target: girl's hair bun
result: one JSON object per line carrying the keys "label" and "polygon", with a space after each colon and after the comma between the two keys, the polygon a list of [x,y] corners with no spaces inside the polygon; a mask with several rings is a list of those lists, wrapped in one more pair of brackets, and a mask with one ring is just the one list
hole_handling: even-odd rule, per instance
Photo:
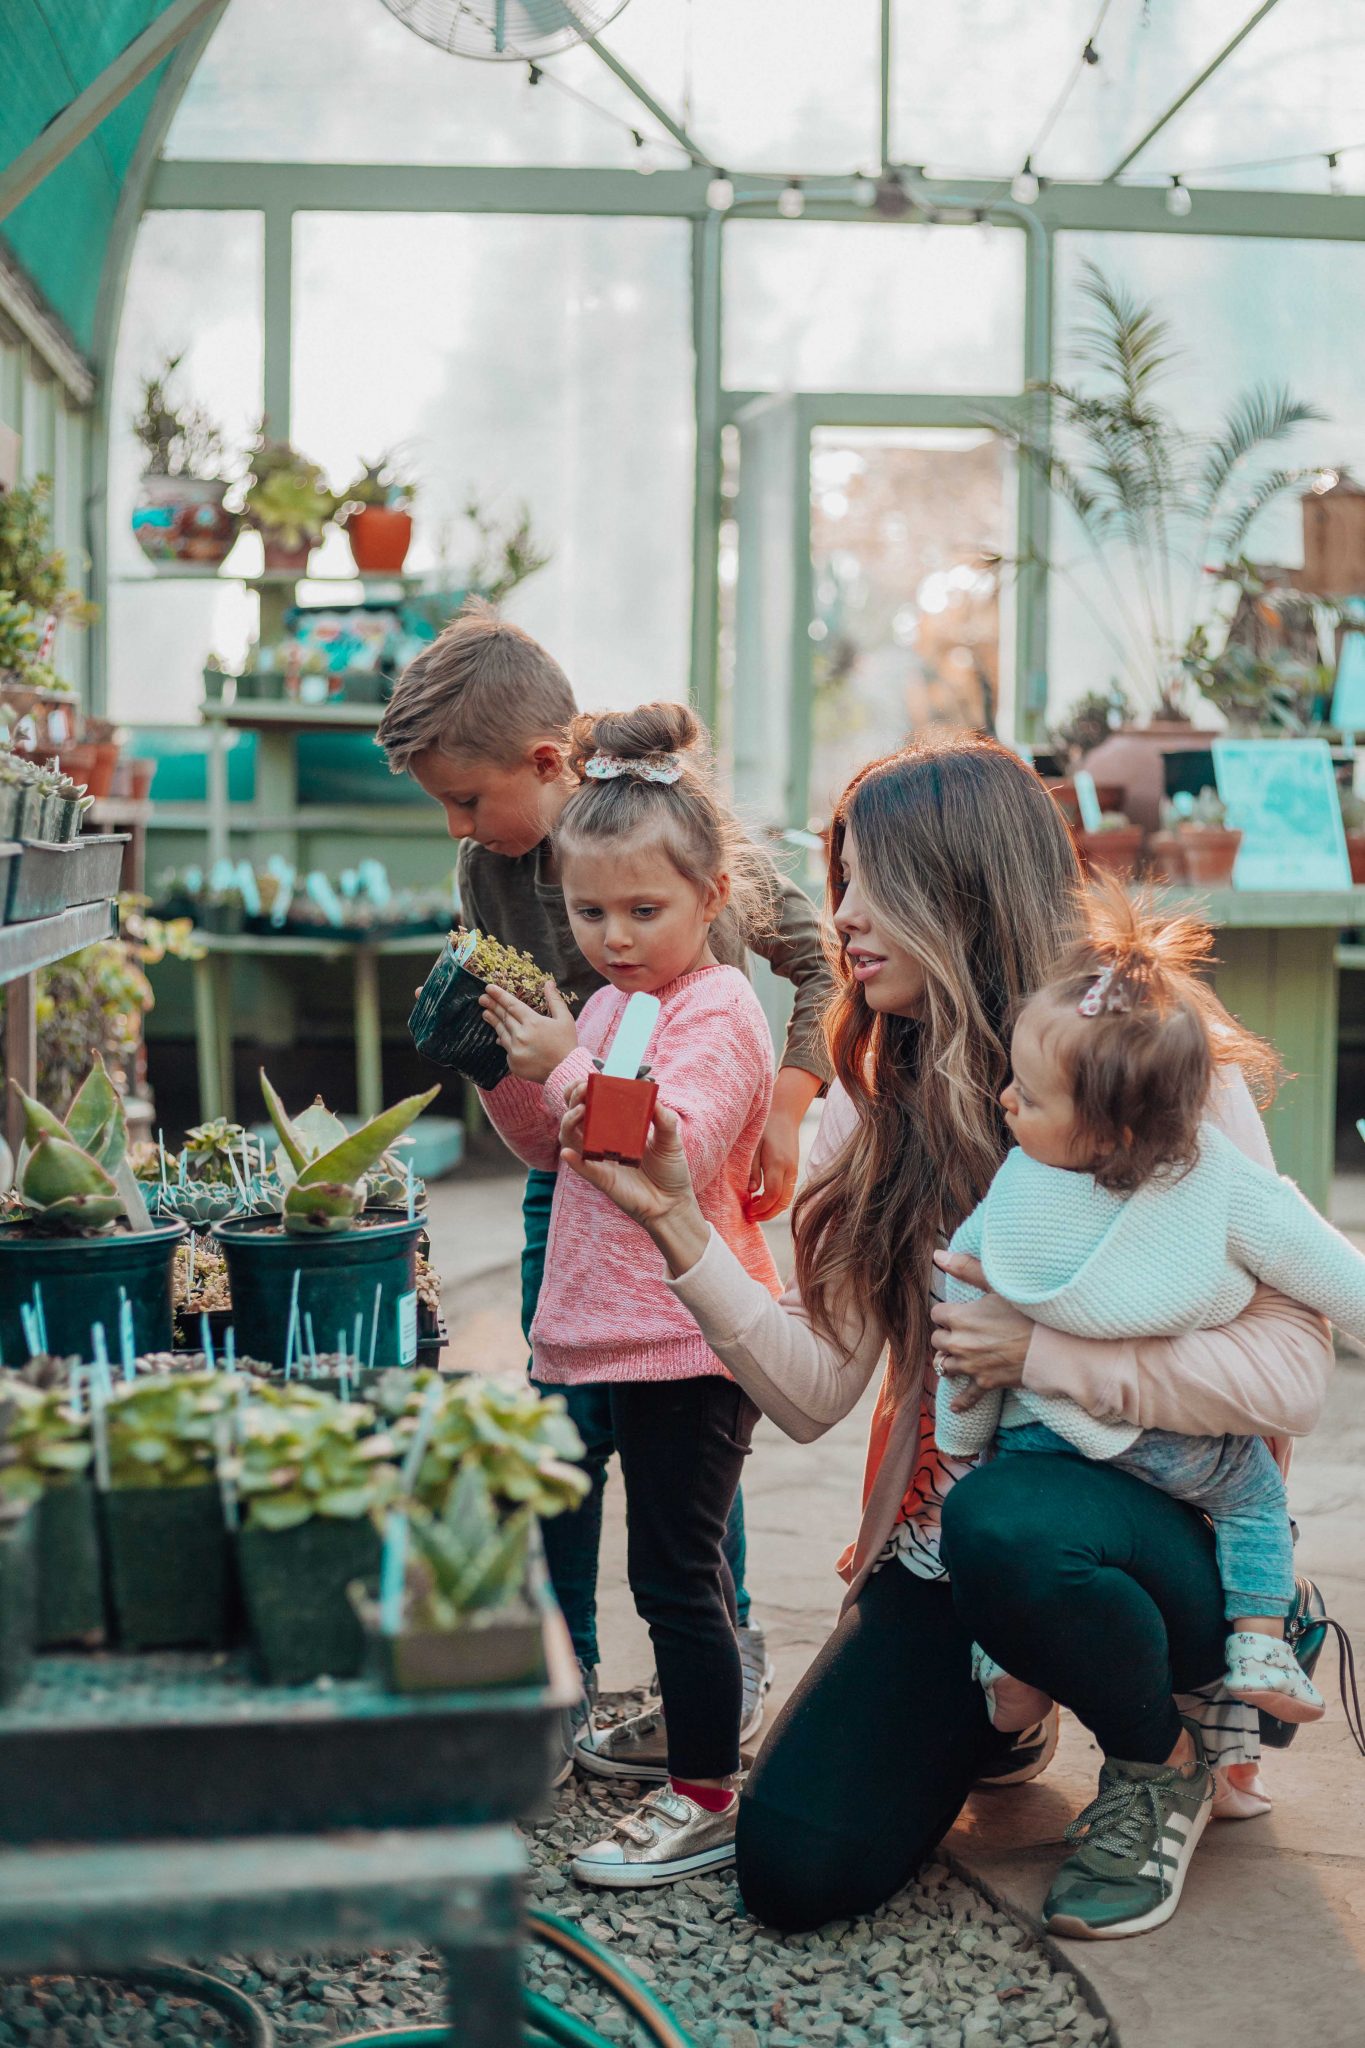
{"label": "girl's hair bun", "polygon": [[707,730],[692,709],[683,702],[659,701],[624,711],[578,715],[569,727],[570,765],[581,778],[585,762],[598,751],[625,759],[639,759],[661,754],[687,753],[704,762],[709,751]]}

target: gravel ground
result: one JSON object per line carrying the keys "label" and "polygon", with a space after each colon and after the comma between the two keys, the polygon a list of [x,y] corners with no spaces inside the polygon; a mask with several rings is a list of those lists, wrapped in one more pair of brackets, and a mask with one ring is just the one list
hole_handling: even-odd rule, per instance
{"label": "gravel ground", "polygon": [[[1115,2048],[1108,2027],[1088,2009],[1074,1976],[1059,1969],[1019,1927],[941,1865],[933,1864],[881,1913],[788,1939],[769,1933],[744,1916],[730,1872],[638,1894],[583,1890],[567,1874],[568,1851],[599,1837],[643,1788],[576,1778],[557,1793],[551,1814],[527,1833],[533,1861],[531,1898],[610,1947],[670,2008],[700,2048],[989,2048]],[[281,2048],[306,2048],[359,2032],[442,2021],[442,1967],[414,1950],[344,1957],[227,1957],[202,1965],[257,1998],[275,2021]],[[67,1976],[0,1985],[0,2048],[103,2048],[124,2040],[151,2048],[237,2048],[238,2036],[208,2009],[170,1993],[132,1991]],[[622,2043],[640,2039],[629,2022],[553,1951],[533,1945],[528,1958],[529,1986]]]}

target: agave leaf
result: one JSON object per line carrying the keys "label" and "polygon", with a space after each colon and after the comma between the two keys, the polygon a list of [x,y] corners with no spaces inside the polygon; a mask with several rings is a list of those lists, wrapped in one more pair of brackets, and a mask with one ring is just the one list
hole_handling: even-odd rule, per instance
{"label": "agave leaf", "polygon": [[262,1092],[269,1115],[279,1137],[286,1156],[297,1174],[307,1165],[308,1154],[276,1091],[262,1067],[260,1074]]}
{"label": "agave leaf", "polygon": [[116,1171],[127,1150],[126,1121],[119,1098],[100,1058],[96,1055],[95,1062],[72,1102],[66,1121],[66,1135],[112,1173]]}
{"label": "agave leaf", "polygon": [[329,1150],[300,1167],[298,1177],[299,1188],[324,1182],[341,1184],[354,1183],[377,1163],[390,1146],[436,1098],[440,1087],[434,1087],[424,1093],[407,1098],[382,1112]]}
{"label": "agave leaf", "polygon": [[33,1148],[44,1136],[66,1141],[68,1135],[65,1127],[57,1117],[43,1105],[24,1091],[15,1080],[11,1080],[11,1086],[23,1105],[25,1118],[25,1144]]}
{"label": "agave leaf", "polygon": [[283,1225],[287,1232],[299,1234],[347,1229],[363,1211],[367,1189],[363,1178],[355,1185],[294,1183],[286,1195],[281,1213]]}
{"label": "agave leaf", "polygon": [[324,1105],[319,1098],[293,1120],[293,1127],[309,1158],[316,1158],[343,1140],[347,1135],[347,1128],[344,1122]]}
{"label": "agave leaf", "polygon": [[99,1228],[123,1215],[123,1200],[111,1176],[93,1159],[69,1139],[42,1135],[27,1158],[20,1189],[21,1201],[41,1220],[57,1222],[75,1218]]}

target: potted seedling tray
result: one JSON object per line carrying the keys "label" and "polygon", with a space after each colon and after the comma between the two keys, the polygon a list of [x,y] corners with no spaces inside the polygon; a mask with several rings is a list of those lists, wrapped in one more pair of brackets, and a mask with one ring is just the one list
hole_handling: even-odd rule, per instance
{"label": "potted seedling tray", "polygon": [[262,1687],[253,1680],[245,1651],[218,1658],[203,1653],[54,1655],[38,1658],[22,1697],[0,1711],[0,1839],[12,1845],[324,1833],[338,1830],[478,1826],[514,1821],[544,1804],[559,1751],[559,1716],[579,1695],[581,1683],[560,1617],[542,1616],[549,1683],[414,1696],[385,1694],[364,1677],[304,1689]]}
{"label": "potted seedling tray", "polygon": [[47,1486],[34,1508],[37,1593],[36,1641],[41,1648],[76,1642],[90,1648],[104,1640],[106,1625],[96,1494],[88,1478],[79,1477]]}
{"label": "potted seedling tray", "polygon": [[361,1670],[365,1649],[362,1629],[347,1595],[352,1580],[371,1577],[378,1570],[381,1542],[368,1516],[352,1519],[315,1518],[289,1529],[245,1528],[237,1538],[239,1574],[257,1669],[265,1683],[297,1686],[324,1676],[347,1679]]}
{"label": "potted seedling tray", "polygon": [[228,1640],[230,1613],[230,1556],[219,1487],[211,1482],[175,1487],[117,1487],[102,1492],[100,1502],[112,1615],[120,1644],[130,1649],[188,1645],[220,1646]]}
{"label": "potted seedling tray", "polygon": [[25,841],[20,861],[11,867],[7,917],[11,924],[56,915],[64,909],[115,896],[119,887],[123,848],[128,842],[128,834],[86,836],[64,845]]}
{"label": "potted seedling tray", "polygon": [[136,1353],[167,1351],[172,1344],[172,1270],[175,1248],[187,1232],[184,1223],[174,1221],[137,1234],[121,1226],[106,1235],[84,1237],[43,1234],[31,1222],[0,1223],[0,1351],[11,1361],[28,1355],[20,1309],[40,1287],[50,1352],[89,1359],[93,1325],[101,1323],[113,1342],[120,1327],[121,1289],[132,1311],[132,1343]]}

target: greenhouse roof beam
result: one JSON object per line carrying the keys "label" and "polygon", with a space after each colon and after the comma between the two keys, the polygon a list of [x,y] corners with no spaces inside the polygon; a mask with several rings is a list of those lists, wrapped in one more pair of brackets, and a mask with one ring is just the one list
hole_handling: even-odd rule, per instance
{"label": "greenhouse roof beam", "polygon": [[715,168],[710,158],[694,141],[682,126],[652,95],[640,80],[596,37],[588,37],[588,46],[627,88],[638,101],[687,153],[694,164]]}
{"label": "greenhouse roof beam", "polygon": [[1263,0],[1251,16],[1186,88],[1166,109],[1107,175],[1106,183],[1114,181],[1135,161],[1155,138],[1204,86],[1277,4],[1279,0]]}
{"label": "greenhouse roof beam", "polygon": [[[172,160],[157,165],[146,204],[155,209],[486,213],[704,218],[709,172],[702,166],[642,176],[631,170],[557,167],[420,166]],[[1365,241],[1365,195],[1191,188],[1192,214],[1176,218],[1165,210],[1165,187],[1130,184],[1047,183],[1031,213],[1050,230],[1242,236],[1276,239]],[[804,220],[857,221],[887,232],[907,224],[881,221],[855,198],[855,180],[821,177],[807,188]],[[916,181],[916,200],[931,212],[937,201],[955,211],[992,208],[1009,197],[1005,181],[955,179],[940,192],[931,178]],[[778,218],[779,179],[764,179],[772,200],[745,197],[746,218]]]}
{"label": "greenhouse roof beam", "polygon": [[189,32],[210,15],[221,12],[223,0],[171,0],[165,10],[48,123],[36,137],[0,174],[0,220],[10,213],[100,125],[107,115],[170,54]]}

